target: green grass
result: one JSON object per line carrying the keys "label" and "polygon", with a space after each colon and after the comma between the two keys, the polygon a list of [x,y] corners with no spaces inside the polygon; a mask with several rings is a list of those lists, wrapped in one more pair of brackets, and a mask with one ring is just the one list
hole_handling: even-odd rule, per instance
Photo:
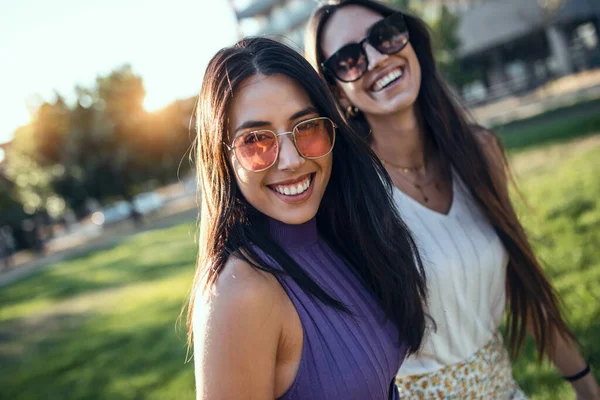
{"label": "green grass", "polygon": [[555,110],[545,112],[534,117],[497,126],[491,128],[500,134],[506,147],[513,150],[521,150],[544,145],[555,144],[571,140],[576,137],[591,135],[600,131],[600,99],[579,103]]}
{"label": "green grass", "polygon": [[[193,238],[193,221],[187,224],[135,235],[113,246],[62,262],[22,281],[0,289],[0,399],[190,399],[194,397],[193,364],[185,363],[186,349],[183,329],[176,330],[176,321],[192,278],[195,253]],[[513,153],[512,159],[521,189],[534,210],[530,212],[522,204],[518,206],[538,253],[546,262],[546,271],[565,300],[571,325],[592,356],[600,360],[600,178],[600,135],[564,144]],[[534,399],[573,399],[568,386],[550,366],[537,364],[532,344],[528,343],[524,353],[515,364],[514,374],[527,393]]]}
{"label": "green grass", "polygon": [[0,399],[190,399],[194,397],[192,363],[185,364],[186,350],[184,329],[176,329],[176,321],[193,275],[195,251],[192,223],[171,228],[147,232],[130,238],[115,246],[61,263],[21,282],[0,289],[0,366]]}
{"label": "green grass", "polygon": [[[600,142],[599,135],[568,144],[520,153],[513,157],[513,163],[521,191],[533,210],[529,210],[524,204],[517,202],[522,220],[529,233],[537,254],[544,262],[546,271],[564,300],[568,322],[585,348],[584,352],[596,360],[600,360]],[[539,366],[535,361],[534,347],[530,341],[522,357],[515,363],[514,374],[526,392],[536,399],[573,399],[568,383],[562,380],[555,369],[547,365]],[[597,368],[594,375],[599,379],[600,374]]]}

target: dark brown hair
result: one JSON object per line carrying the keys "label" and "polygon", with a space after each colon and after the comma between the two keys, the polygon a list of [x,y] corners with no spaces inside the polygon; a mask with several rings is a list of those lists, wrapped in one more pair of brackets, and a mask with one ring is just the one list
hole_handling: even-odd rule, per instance
{"label": "dark brown hair", "polygon": [[[326,83],[299,53],[278,42],[264,38],[243,39],[232,47],[223,49],[214,56],[207,67],[197,107],[197,167],[201,205],[198,265],[188,309],[188,338],[191,344],[193,309],[197,291],[209,288],[217,279],[229,257],[236,257],[263,271],[276,275],[283,273],[293,278],[304,291],[331,306],[346,311],[345,306],[329,295],[284,251],[270,235],[266,216],[250,205],[239,191],[223,142],[227,142],[227,118],[232,97],[243,82],[253,75],[285,75],[301,85],[320,114],[333,120],[338,129],[333,156],[331,176],[316,216],[320,236],[346,261],[349,268],[375,297],[387,316],[398,327],[399,337],[413,353],[419,348],[425,329],[425,313],[426,283],[423,267],[414,241],[393,206],[391,183],[385,170],[364,140],[349,127],[336,109],[335,100]],[[263,261],[258,251],[267,255],[280,266],[281,271]]]}
{"label": "dark brown hair", "polygon": [[[543,272],[509,199],[498,181],[490,172],[493,167],[476,137],[483,128],[470,123],[465,110],[453,96],[437,69],[432,49],[430,32],[427,24],[418,17],[404,13],[412,44],[420,64],[422,73],[421,87],[416,102],[429,143],[437,149],[443,161],[454,169],[465,183],[482,211],[492,225],[510,256],[507,272],[507,305],[508,309],[506,333],[512,358],[516,357],[522,348],[528,326],[532,327],[533,334],[536,340],[539,359],[553,346],[555,328],[562,336],[575,339],[561,316],[559,298]],[[318,7],[309,21],[305,45],[307,56],[317,70],[335,88],[336,82],[333,77],[325,75],[321,64],[324,60],[324,55],[320,44],[324,27],[328,20],[339,8],[351,5],[357,5],[373,11],[385,17],[400,10],[372,0],[348,0]],[[349,119],[350,124],[365,135],[369,132],[368,122],[362,113]],[[508,169],[507,158],[503,155],[504,168]]]}

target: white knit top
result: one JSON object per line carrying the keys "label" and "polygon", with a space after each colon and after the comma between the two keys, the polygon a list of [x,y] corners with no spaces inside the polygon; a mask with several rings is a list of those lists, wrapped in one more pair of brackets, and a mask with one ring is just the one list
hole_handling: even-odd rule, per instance
{"label": "white knit top", "polygon": [[488,343],[496,335],[503,316],[506,299],[505,286],[508,255],[496,233],[481,212],[457,174],[453,174],[453,198],[451,207],[447,215],[436,212],[422,205],[396,188],[394,190],[394,199],[402,217],[413,234],[421,253],[427,274],[429,299],[428,313],[435,321],[438,330],[433,331],[433,327],[427,332],[420,352],[407,358],[398,372],[399,377],[430,372],[464,360]]}

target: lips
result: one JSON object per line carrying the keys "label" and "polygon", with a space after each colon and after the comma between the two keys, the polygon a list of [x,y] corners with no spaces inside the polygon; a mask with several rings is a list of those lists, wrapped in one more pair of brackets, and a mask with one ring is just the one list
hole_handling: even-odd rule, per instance
{"label": "lips", "polygon": [[370,91],[376,92],[380,91],[384,89],[401,78],[404,74],[404,67],[399,67],[386,71],[378,76],[374,82],[370,87]]}

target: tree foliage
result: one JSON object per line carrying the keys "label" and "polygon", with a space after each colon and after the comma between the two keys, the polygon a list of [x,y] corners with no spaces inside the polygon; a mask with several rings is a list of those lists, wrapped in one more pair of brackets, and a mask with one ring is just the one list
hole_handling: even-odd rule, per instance
{"label": "tree foliage", "polygon": [[439,9],[437,17],[430,23],[433,33],[433,49],[439,69],[446,79],[453,84],[458,85],[463,84],[466,78],[462,73],[458,57],[458,52],[460,45],[460,41],[458,37],[458,30],[460,21],[458,16],[454,14],[443,4]]}
{"label": "tree foliage", "polygon": [[458,35],[458,30],[460,22],[459,16],[451,12],[443,2],[438,4],[424,4],[420,2],[408,0],[388,0],[387,2],[400,9],[405,10],[420,17],[431,27],[433,51],[440,70],[444,77],[452,84],[459,85],[463,84],[468,78],[461,70],[458,55],[458,50],[460,46],[460,41]]}
{"label": "tree foliage", "polygon": [[[68,207],[81,214],[86,212],[85,204],[92,198],[102,203],[118,198],[129,200],[137,193],[177,179],[178,167],[191,142],[188,127],[193,108],[193,99],[176,102],[162,110],[152,113],[146,112],[143,107],[145,91],[141,77],[135,74],[130,66],[126,65],[103,76],[99,76],[93,86],[88,88],[79,86],[75,88],[75,101],[71,105],[57,92],[53,101],[43,102],[34,112],[30,123],[18,129],[8,150],[4,175],[12,184],[12,200],[21,204],[28,213],[43,210],[54,216],[59,216]],[[8,202],[3,199],[0,203],[0,213]],[[184,172],[190,163],[181,163],[181,167]]]}
{"label": "tree foliage", "polygon": [[411,1],[409,0],[388,0],[387,2],[398,8],[402,10],[409,10]]}

